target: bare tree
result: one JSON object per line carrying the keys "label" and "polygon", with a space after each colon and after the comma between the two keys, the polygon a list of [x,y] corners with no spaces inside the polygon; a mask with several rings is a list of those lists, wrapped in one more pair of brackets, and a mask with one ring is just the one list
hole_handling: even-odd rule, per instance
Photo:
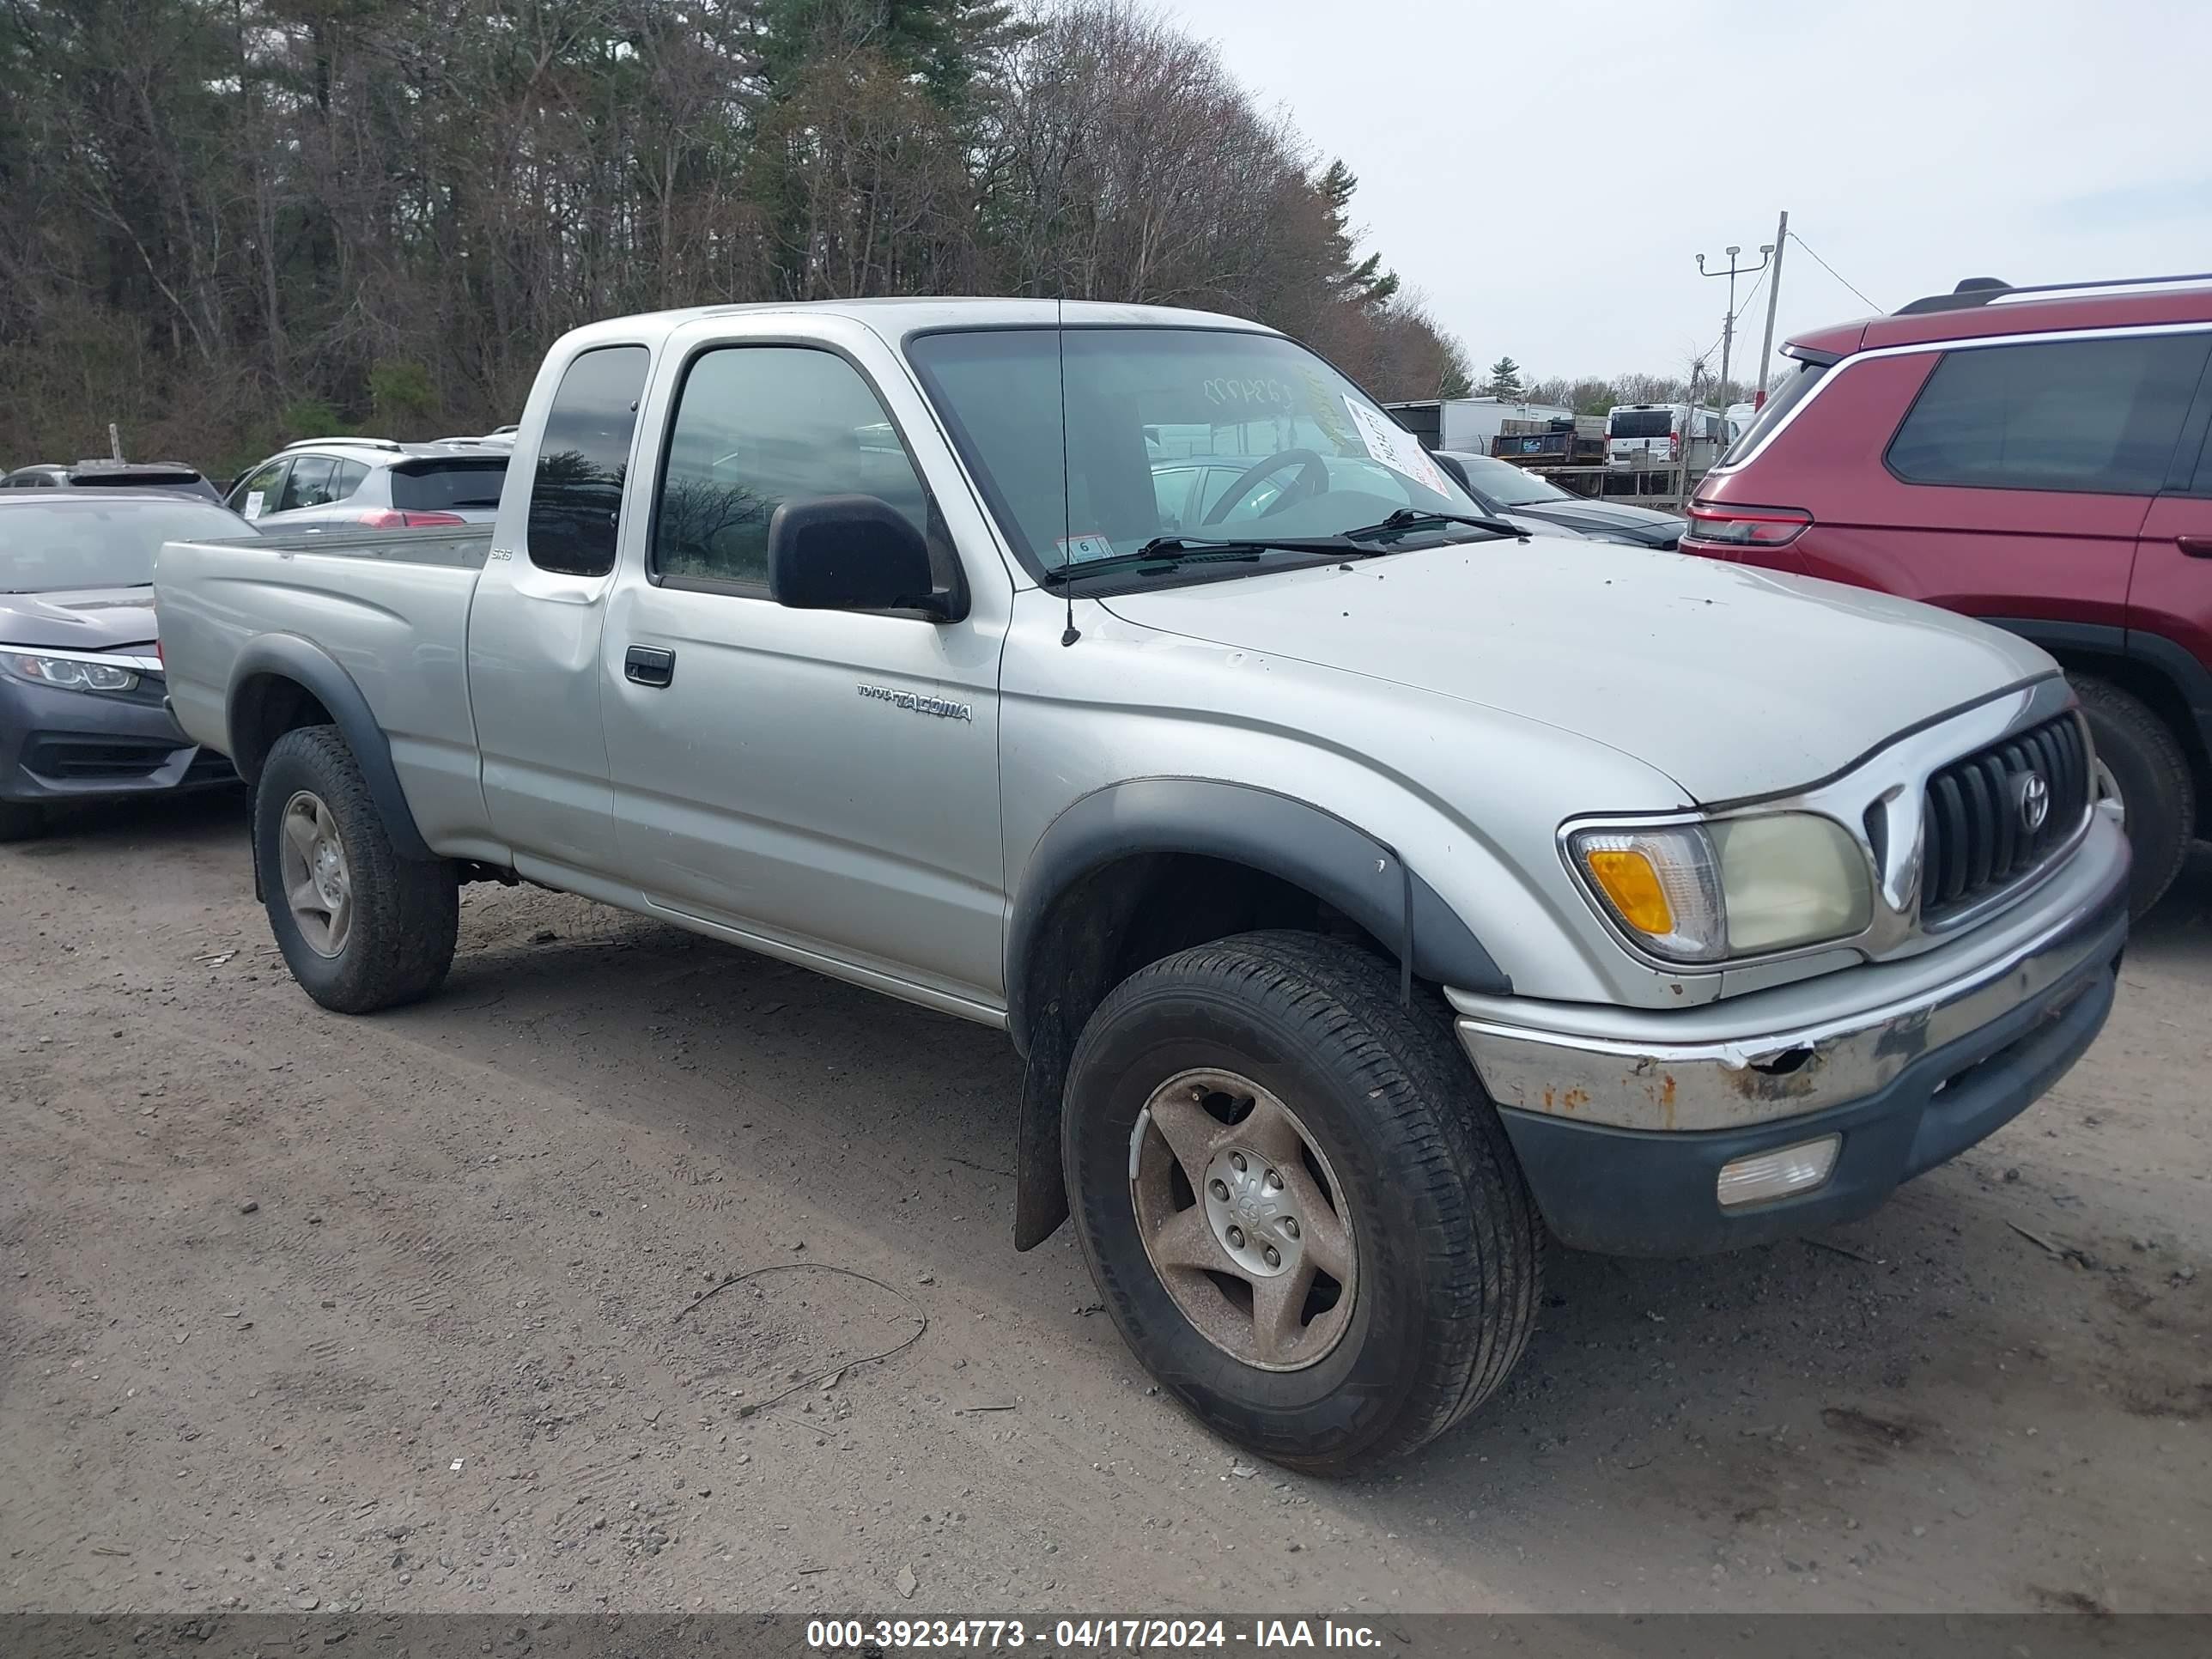
{"label": "bare tree", "polygon": [[174,453],[227,471],[287,439],[373,418],[405,438],[512,419],[544,347],[562,330],[605,314],[706,301],[973,290],[1179,303],[1255,316],[1310,340],[1382,396],[1430,396],[1465,379],[1461,355],[1352,228],[1352,176],[1311,155],[1287,121],[1263,112],[1211,49],[1132,0],[0,0],[0,339],[14,395],[0,401],[0,459],[11,464],[94,452],[114,419],[139,453]]}

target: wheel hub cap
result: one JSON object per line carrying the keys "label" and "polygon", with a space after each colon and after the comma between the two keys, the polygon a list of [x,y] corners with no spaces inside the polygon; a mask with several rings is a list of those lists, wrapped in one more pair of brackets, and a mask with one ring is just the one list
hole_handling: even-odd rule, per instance
{"label": "wheel hub cap", "polygon": [[341,853],[335,843],[326,839],[315,842],[313,861],[313,877],[319,895],[327,905],[333,907],[343,902],[346,896],[345,876]]}
{"label": "wheel hub cap", "polygon": [[1209,1164],[1205,1201],[1208,1219],[1222,1248],[1241,1270],[1255,1277],[1268,1277],[1295,1271],[1304,1256],[1299,1231],[1282,1175],[1255,1152],[1233,1147],[1217,1154]]}

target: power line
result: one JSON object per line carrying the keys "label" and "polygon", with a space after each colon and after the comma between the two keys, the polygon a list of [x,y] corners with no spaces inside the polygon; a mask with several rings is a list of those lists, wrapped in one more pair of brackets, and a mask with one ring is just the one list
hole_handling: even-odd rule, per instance
{"label": "power line", "polygon": [[1873,311],[1879,313],[1882,308],[1843,276],[1806,242],[1797,232],[1792,230],[1788,233],[1790,238],[1833,277]]}
{"label": "power line", "polygon": [[[1756,296],[1760,287],[1765,283],[1767,267],[1762,270],[1759,278],[1751,289],[1747,291],[1742,304],[1735,308],[1733,316],[1740,317]],[[1721,345],[1723,335],[1717,335],[1711,346],[1697,355],[1696,362],[1711,358]],[[1724,325],[1723,334],[1727,331]]]}

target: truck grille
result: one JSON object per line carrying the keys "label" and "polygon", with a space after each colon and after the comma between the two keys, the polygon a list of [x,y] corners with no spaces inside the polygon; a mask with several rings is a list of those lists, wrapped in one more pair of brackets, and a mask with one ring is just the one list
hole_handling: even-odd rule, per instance
{"label": "truck grille", "polygon": [[[1940,923],[2032,871],[2073,834],[2090,803],[2088,748],[2079,718],[2069,713],[1948,765],[1931,775],[1926,788],[1922,916],[1923,925]],[[2035,778],[2041,781],[2048,808],[2033,829],[2022,803]]]}

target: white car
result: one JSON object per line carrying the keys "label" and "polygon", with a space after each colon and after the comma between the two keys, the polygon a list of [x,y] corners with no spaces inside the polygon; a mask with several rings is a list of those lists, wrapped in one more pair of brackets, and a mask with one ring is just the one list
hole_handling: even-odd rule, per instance
{"label": "white car", "polygon": [[260,528],[294,531],[423,528],[491,522],[495,514],[513,442],[459,438],[422,444],[403,444],[383,439],[348,437],[298,441],[240,476],[227,496],[227,505]]}

